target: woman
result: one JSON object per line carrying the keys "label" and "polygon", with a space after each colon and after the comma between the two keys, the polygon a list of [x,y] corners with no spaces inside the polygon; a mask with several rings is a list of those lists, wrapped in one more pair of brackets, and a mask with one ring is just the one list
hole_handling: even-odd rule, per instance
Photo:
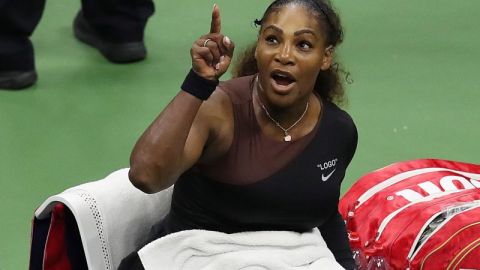
{"label": "woman", "polygon": [[255,21],[260,27],[257,43],[251,56],[247,53],[238,69],[240,77],[219,84],[218,80],[230,65],[234,48],[232,41],[221,33],[221,21],[218,7],[214,6],[210,33],[196,40],[191,50],[192,69],[182,85],[182,89],[139,139],[131,155],[130,179],[135,186],[147,193],[154,193],[175,184],[170,213],[162,223],[160,235],[191,229],[202,229],[229,233],[264,230],[285,230],[303,232],[318,227],[337,261],[348,270],[354,268],[344,224],[337,210],[340,187],[345,171],[355,152],[357,141],[356,127],[348,115],[331,102],[343,97],[336,69],[332,67],[335,47],[343,40],[338,16],[325,0],[276,0],[268,7],[262,19]]}

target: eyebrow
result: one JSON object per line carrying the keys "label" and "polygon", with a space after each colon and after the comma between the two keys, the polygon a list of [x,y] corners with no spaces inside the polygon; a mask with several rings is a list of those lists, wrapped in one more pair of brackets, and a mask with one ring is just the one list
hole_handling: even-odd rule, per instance
{"label": "eyebrow", "polygon": [[[314,31],[309,29],[301,29],[303,30],[299,30],[293,33],[295,34],[293,35],[297,36],[303,34],[310,34],[316,37],[316,35]],[[264,31],[271,29],[278,32],[283,33],[283,30],[280,28],[274,25],[270,25],[266,27],[265,27]]]}

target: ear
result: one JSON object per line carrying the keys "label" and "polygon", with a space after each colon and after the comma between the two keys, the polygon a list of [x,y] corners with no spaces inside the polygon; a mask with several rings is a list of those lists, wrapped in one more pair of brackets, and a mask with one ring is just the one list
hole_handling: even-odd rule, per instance
{"label": "ear", "polygon": [[329,46],[325,49],[324,56],[322,61],[321,70],[326,70],[330,68],[332,64],[333,60],[334,53],[334,49],[332,45],[330,46]]}

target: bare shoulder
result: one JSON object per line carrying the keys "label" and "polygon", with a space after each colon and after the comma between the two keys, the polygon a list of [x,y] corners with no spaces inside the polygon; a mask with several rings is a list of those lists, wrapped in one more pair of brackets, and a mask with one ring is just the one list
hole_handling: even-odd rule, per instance
{"label": "bare shoulder", "polygon": [[209,132],[208,138],[204,150],[200,159],[203,163],[208,163],[227,152],[233,139],[234,127],[234,120],[232,103],[229,96],[221,89],[217,87],[217,88],[207,101],[204,102],[200,108],[198,115],[199,119],[198,120],[208,126]]}
{"label": "bare shoulder", "polygon": [[219,87],[212,93],[212,94],[208,100],[207,100],[201,105],[199,113],[203,115],[208,117],[219,118],[231,118],[227,115],[231,113],[233,118],[233,113],[232,104],[228,95]]}

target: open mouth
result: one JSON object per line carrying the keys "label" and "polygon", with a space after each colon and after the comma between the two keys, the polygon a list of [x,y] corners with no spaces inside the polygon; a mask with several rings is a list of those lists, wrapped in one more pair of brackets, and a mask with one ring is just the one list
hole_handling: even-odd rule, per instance
{"label": "open mouth", "polygon": [[290,73],[281,71],[273,71],[271,75],[272,79],[276,82],[276,84],[283,86],[287,86],[295,82],[296,81],[295,79]]}

